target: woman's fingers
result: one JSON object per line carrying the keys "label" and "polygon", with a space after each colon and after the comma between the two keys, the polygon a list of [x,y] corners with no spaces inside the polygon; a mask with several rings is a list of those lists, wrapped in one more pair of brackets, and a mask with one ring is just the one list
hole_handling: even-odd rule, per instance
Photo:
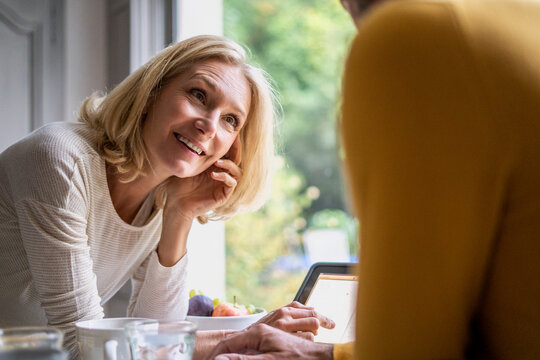
{"label": "woman's fingers", "polygon": [[223,182],[228,187],[232,188],[236,187],[237,183],[237,180],[232,176],[228,173],[224,172],[211,172],[211,177],[215,180]]}
{"label": "woman's fingers", "polygon": [[242,155],[242,143],[240,139],[240,136],[238,135],[232,145],[225,157],[225,158],[230,160],[237,165],[240,165],[242,158],[241,153]]}
{"label": "woman's fingers", "polygon": [[224,195],[228,196],[236,186],[242,175],[242,170],[239,166],[241,160],[242,144],[238,135],[229,151],[224,158],[217,160],[214,164],[215,167],[227,171],[211,171],[211,177],[215,180],[220,181],[225,184],[228,188],[224,189]]}
{"label": "woman's fingers", "polygon": [[228,171],[212,171],[210,175],[211,175],[212,179],[222,182],[226,186],[223,190],[223,195],[226,197],[232,193],[238,182],[238,180],[242,175],[242,171],[238,165],[231,160],[221,159],[215,162],[215,167],[223,169]]}
{"label": "woman's fingers", "polygon": [[219,168],[226,170],[234,177],[239,179],[242,175],[242,169],[235,163],[231,160],[223,159],[221,159],[216,161],[214,165]]}

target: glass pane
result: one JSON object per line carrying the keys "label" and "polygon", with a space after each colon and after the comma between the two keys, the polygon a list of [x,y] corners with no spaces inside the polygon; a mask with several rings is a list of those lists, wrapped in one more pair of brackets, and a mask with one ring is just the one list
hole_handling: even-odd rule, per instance
{"label": "glass pane", "polygon": [[348,259],[355,251],[355,222],[348,213],[344,198],[336,133],[336,124],[342,68],[348,45],[354,33],[354,26],[338,1],[318,0],[224,0],[224,34],[251,49],[253,61],[267,71],[274,80],[279,91],[283,112],[277,131],[278,155],[272,195],[266,205],[257,213],[238,216],[229,221],[226,226],[227,256],[227,294],[230,299],[236,294],[239,302],[263,306],[270,310],[292,301],[312,260],[303,241],[305,230],[335,229],[334,235],[326,237],[338,251],[323,254],[331,261],[333,256]]}

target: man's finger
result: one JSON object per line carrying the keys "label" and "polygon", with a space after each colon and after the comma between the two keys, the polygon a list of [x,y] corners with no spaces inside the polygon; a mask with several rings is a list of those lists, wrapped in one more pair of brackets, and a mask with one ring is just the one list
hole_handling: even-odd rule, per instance
{"label": "man's finger", "polygon": [[228,336],[225,340],[221,342],[214,348],[213,352],[214,354],[225,353],[235,353],[242,352],[248,349],[258,349],[259,345],[260,345],[259,341],[265,333],[266,329],[270,328],[269,326],[262,324],[258,325],[255,325],[246,332],[239,332]]}
{"label": "man's finger", "polygon": [[300,332],[292,334],[294,335],[303,338],[310,341],[314,341],[314,339],[315,335],[313,333],[309,332]]}
{"label": "man's finger", "polygon": [[297,319],[309,317],[314,317],[318,319],[320,323],[320,326],[325,327],[323,328],[331,329],[335,327],[334,321],[327,317],[319,313],[314,310],[308,309],[290,308],[290,314],[292,318]]}
{"label": "man's finger", "polygon": [[320,321],[314,317],[306,317],[304,318],[300,318],[286,321],[282,323],[282,326],[278,327],[282,330],[288,332],[295,332],[299,331],[304,332],[308,332],[312,333],[316,335],[318,333],[318,329],[320,325]]}
{"label": "man's finger", "polygon": [[260,354],[258,355],[254,355],[236,354],[233,353],[229,354],[220,354],[213,359],[218,360],[269,360],[273,358],[269,355]]}
{"label": "man's finger", "polygon": [[286,306],[302,309],[314,309],[314,308],[301,303],[297,301],[294,301],[288,305]]}

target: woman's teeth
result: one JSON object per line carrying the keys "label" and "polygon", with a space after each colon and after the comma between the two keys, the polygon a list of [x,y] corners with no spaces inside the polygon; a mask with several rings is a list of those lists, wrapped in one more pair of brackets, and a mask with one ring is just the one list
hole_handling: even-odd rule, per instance
{"label": "woman's teeth", "polygon": [[195,152],[199,155],[201,155],[203,151],[198,147],[191,142],[186,138],[179,134],[176,134],[176,138],[183,143],[189,148]]}
{"label": "woman's teeth", "polygon": [[189,148],[195,152],[199,155],[203,154],[202,153],[202,149],[201,149],[191,142],[186,138],[179,134],[176,134],[176,136],[179,141],[183,143]]}

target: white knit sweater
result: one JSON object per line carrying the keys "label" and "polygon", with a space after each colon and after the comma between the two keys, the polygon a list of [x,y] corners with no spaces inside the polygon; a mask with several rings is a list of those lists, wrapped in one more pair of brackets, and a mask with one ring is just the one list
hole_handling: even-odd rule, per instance
{"label": "white knit sweater", "polygon": [[0,156],[0,327],[30,325],[49,325],[65,330],[65,344],[72,357],[77,357],[74,323],[84,319],[96,319],[104,317],[102,305],[131,277],[133,292],[127,312],[128,316],[155,318],[184,318],[187,312],[188,293],[185,287],[187,255],[172,267],[161,267],[155,250],[159,240],[162,218],[162,211],[152,213],[152,198],[147,200],[132,224],[125,223],[115,211],[108,188],[104,161],[96,151],[91,130],[85,124],[57,123],[42,127],[4,151]]}

